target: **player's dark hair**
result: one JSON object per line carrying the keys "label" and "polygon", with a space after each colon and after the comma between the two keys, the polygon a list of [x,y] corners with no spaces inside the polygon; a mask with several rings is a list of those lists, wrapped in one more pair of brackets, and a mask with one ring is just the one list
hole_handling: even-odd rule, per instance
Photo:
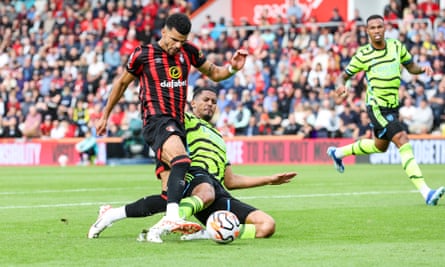
{"label": "player's dark hair", "polygon": [[376,19],[380,19],[384,21],[384,20],[383,16],[376,14],[369,16],[366,21],[367,26],[370,20],[372,20]]}
{"label": "player's dark hair", "polygon": [[195,99],[205,91],[210,91],[215,93],[216,94],[217,94],[217,90],[213,87],[212,86],[208,86],[202,87],[198,86],[194,88],[193,95],[193,99]]}
{"label": "player's dark hair", "polygon": [[179,33],[183,35],[187,35],[190,33],[191,29],[191,22],[188,16],[184,14],[180,13],[175,13],[171,15],[166,19],[165,27],[166,26],[169,30],[174,29],[176,29]]}

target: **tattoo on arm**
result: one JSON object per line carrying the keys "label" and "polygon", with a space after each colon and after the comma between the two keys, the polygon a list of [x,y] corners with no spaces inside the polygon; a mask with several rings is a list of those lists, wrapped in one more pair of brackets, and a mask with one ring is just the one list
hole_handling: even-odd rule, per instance
{"label": "tattoo on arm", "polygon": [[210,75],[213,71],[215,67],[216,66],[212,63],[211,63],[208,68],[208,72],[207,75]]}
{"label": "tattoo on arm", "polygon": [[407,66],[408,71],[412,74],[420,74],[424,73],[424,71],[421,66],[420,66],[415,63],[411,63]]}

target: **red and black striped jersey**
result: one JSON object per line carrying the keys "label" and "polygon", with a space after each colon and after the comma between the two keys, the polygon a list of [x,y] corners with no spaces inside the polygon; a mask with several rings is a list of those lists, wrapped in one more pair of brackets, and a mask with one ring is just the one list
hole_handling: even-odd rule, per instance
{"label": "red and black striped jersey", "polygon": [[148,118],[154,115],[167,115],[172,117],[183,123],[184,119],[184,111],[187,98],[188,76],[191,66],[198,68],[206,61],[206,58],[199,48],[189,42],[185,42],[178,53],[173,56],[169,55],[160,47],[158,43],[140,46],[135,49],[129,58],[126,67],[127,71],[138,78],[140,87],[139,98],[141,105],[141,112],[145,126]]}

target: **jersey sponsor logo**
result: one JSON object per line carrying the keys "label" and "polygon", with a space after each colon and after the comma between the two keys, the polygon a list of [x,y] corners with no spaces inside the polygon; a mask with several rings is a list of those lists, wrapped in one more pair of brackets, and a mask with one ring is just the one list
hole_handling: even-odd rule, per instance
{"label": "jersey sponsor logo", "polygon": [[172,79],[177,79],[181,78],[182,74],[181,69],[176,66],[173,66],[169,68],[169,74]]}
{"label": "jersey sponsor logo", "polygon": [[175,81],[164,81],[160,83],[161,87],[172,88],[185,86],[187,85],[187,81],[177,80]]}
{"label": "jersey sponsor logo", "polygon": [[176,80],[169,80],[171,81],[166,80],[162,81],[160,85],[161,87],[166,88],[173,88],[187,86],[187,82],[186,80],[182,80],[180,79],[182,76],[182,72],[180,68],[176,66],[173,66],[169,68],[168,76],[171,78]]}

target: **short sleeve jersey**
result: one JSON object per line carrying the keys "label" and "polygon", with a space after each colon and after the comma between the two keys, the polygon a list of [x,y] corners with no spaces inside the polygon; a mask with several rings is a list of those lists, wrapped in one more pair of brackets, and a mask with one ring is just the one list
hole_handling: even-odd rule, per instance
{"label": "short sleeve jersey", "polygon": [[173,117],[182,123],[184,119],[184,112],[187,96],[188,80],[188,76],[191,66],[198,68],[207,60],[201,50],[189,42],[185,42],[178,53],[173,56],[168,54],[160,47],[158,43],[140,46],[133,51],[128,60],[126,67],[127,71],[138,78],[140,87],[139,98],[141,105],[141,115],[145,125],[149,117],[156,115],[165,115]]}
{"label": "short sleeve jersey", "polygon": [[[184,124],[185,124],[187,144],[191,161],[191,167],[199,167],[205,169],[222,183],[224,178],[225,168],[229,164],[226,153],[226,145],[224,140],[220,133],[208,122],[198,118],[192,114],[188,113],[185,113],[185,119]],[[192,177],[188,177],[189,180]]]}
{"label": "short sleeve jersey", "polygon": [[366,101],[367,105],[379,106],[383,107],[394,108],[399,105],[399,89],[401,81],[401,65],[409,65],[412,61],[412,56],[407,50],[404,44],[395,39],[387,39],[385,49],[376,49],[370,44],[365,45],[360,47],[352,58],[345,70],[346,74],[352,76],[361,71],[365,72],[368,85],[366,97]]}

